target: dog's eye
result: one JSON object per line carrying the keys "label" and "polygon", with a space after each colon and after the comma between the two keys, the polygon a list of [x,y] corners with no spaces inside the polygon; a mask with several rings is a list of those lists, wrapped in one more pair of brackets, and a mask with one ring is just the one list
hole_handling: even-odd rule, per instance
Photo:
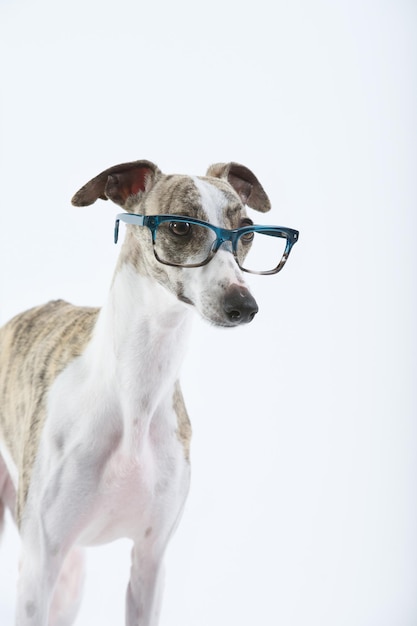
{"label": "dog's eye", "polygon": [[240,238],[243,242],[244,243],[250,243],[253,241],[254,237],[254,233],[252,232],[248,232],[241,236]]}
{"label": "dog's eye", "polygon": [[[243,243],[250,243],[253,241],[254,237],[254,233],[253,232],[250,232],[243,234],[240,239],[241,239]],[[250,226],[254,224],[253,223],[251,219],[247,218],[244,218],[241,220],[240,227]]]}
{"label": "dog's eye", "polygon": [[179,236],[184,236],[189,234],[191,230],[191,225],[187,222],[170,222],[169,225],[169,229],[174,235]]}

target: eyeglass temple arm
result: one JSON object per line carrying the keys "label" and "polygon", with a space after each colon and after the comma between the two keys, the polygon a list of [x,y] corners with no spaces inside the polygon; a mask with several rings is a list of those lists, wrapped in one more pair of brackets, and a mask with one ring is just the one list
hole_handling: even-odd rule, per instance
{"label": "eyeglass temple arm", "polygon": [[287,239],[294,243],[298,240],[299,235],[299,231],[290,228],[286,228],[281,231],[281,227],[270,227],[270,230],[268,230],[268,227],[262,227],[261,233],[277,237],[282,237],[282,233],[283,231]]}
{"label": "eyeglass temple arm", "polygon": [[116,219],[114,229],[114,242],[116,245],[118,241],[119,231],[119,219]]}
{"label": "eyeglass temple arm", "polygon": [[114,242],[116,245],[118,241],[119,229],[119,224],[120,220],[121,220],[129,224],[133,224],[141,226],[144,225],[145,219],[146,216],[142,215],[122,213],[116,216],[114,231]]}

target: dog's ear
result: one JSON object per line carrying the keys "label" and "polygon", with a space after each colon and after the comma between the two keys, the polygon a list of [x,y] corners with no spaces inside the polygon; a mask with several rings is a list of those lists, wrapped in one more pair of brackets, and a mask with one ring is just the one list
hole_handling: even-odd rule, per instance
{"label": "dog's ear", "polygon": [[139,201],[142,194],[150,190],[156,181],[161,176],[161,172],[157,166],[149,161],[141,160],[133,162],[121,164],[111,167],[102,172],[83,186],[72,198],[72,204],[76,206],[85,206],[93,204],[99,198],[105,200],[109,199],[119,205],[126,210]]}
{"label": "dog's ear", "polygon": [[244,204],[248,205],[251,208],[261,212],[266,212],[270,210],[271,206],[269,199],[263,188],[256,177],[251,170],[244,166],[234,162],[226,164],[222,163],[212,164],[207,171],[207,176],[226,179],[238,194]]}

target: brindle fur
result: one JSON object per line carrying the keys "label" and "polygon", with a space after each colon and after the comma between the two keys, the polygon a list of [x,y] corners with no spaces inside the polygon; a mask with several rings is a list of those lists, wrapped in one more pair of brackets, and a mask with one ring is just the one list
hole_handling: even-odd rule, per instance
{"label": "brindle fur", "polygon": [[74,359],[81,355],[90,339],[96,322],[99,309],[95,308],[76,307],[62,300],[58,300],[29,310],[16,316],[0,329],[0,352],[1,356],[0,379],[0,435],[4,440],[16,464],[19,475],[19,482],[16,517],[19,522],[27,496],[31,474],[37,451],[46,413],[47,392],[58,374]]}

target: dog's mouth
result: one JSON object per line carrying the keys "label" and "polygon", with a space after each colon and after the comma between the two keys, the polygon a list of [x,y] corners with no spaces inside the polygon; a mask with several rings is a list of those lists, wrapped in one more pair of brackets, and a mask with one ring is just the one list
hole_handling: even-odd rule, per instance
{"label": "dog's mouth", "polygon": [[177,297],[178,297],[178,300],[186,304],[193,306],[195,306],[193,301],[182,293],[179,293]]}
{"label": "dog's mouth", "polygon": [[254,318],[256,314],[255,313],[249,318],[243,318],[239,316],[222,315],[213,315],[209,316],[205,315],[202,317],[212,325],[217,327],[228,328],[233,328],[245,324],[250,323]]}

